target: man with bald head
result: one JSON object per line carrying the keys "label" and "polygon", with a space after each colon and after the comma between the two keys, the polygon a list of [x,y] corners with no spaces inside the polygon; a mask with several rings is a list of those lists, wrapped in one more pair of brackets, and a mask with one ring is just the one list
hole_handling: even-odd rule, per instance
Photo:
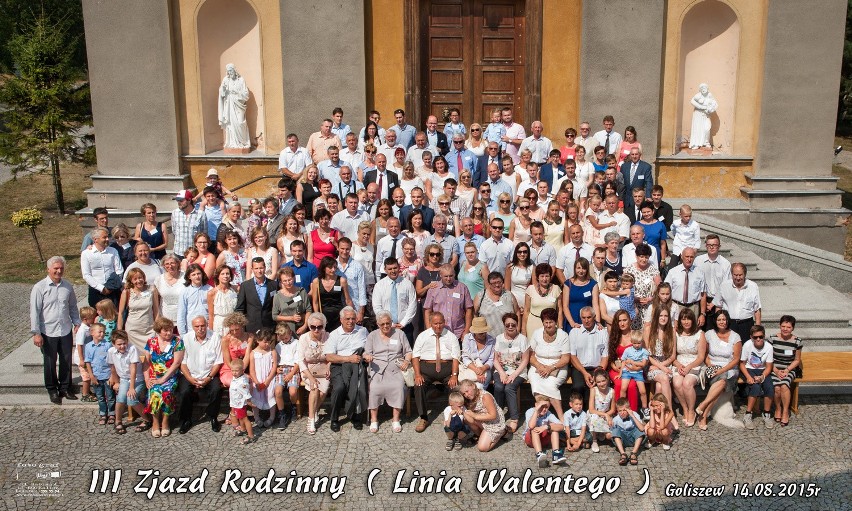
{"label": "man with bald head", "polygon": [[406,156],[406,160],[411,161],[414,165],[417,168],[423,165],[422,160],[423,153],[428,152],[432,154],[433,158],[439,154],[437,150],[429,145],[426,133],[422,131],[416,133],[414,138],[415,144],[409,148]]}
{"label": "man with bald head", "polygon": [[703,326],[705,322],[706,300],[706,284],[703,271],[693,264],[696,256],[696,249],[687,246],[681,253],[681,263],[670,270],[667,275],[665,281],[671,285],[672,291],[672,300],[682,308],[690,308],[697,318],[699,326]]}
{"label": "man with bald head", "polygon": [[379,198],[379,188],[377,183],[371,183],[366,185],[367,201],[359,206],[359,210],[368,214],[371,219],[375,218],[377,215],[377,205]]}
{"label": "man with bald head", "polygon": [[443,133],[437,130],[438,121],[436,116],[430,115],[426,121],[426,129],[425,133],[427,138],[427,144],[431,147],[437,150],[440,155],[446,155],[450,150],[447,136]]}
{"label": "man with bald head", "polygon": [[520,146],[519,153],[529,149],[532,154],[532,161],[542,165],[546,162],[553,147],[551,140],[542,135],[543,129],[543,124],[538,120],[533,122],[531,126],[532,134],[524,139]]}
{"label": "man with bald head", "polygon": [[[622,164],[620,169],[625,185],[625,190],[632,190],[636,188],[644,189],[644,197],[651,197],[653,183],[653,172],[650,164],[641,159],[641,152],[638,147],[634,147],[630,151],[628,158]],[[632,193],[624,198],[624,211],[634,207],[634,199]]]}
{"label": "man with bald head", "polygon": [[322,123],[319,131],[312,134],[309,138],[306,149],[315,164],[328,158],[328,149],[333,146],[340,148],[342,143],[338,136],[331,132],[331,128],[334,122],[330,119],[325,119]]}
{"label": "man with bald head", "polygon": [[453,174],[456,180],[458,180],[461,170],[466,169],[472,172],[474,171],[477,163],[477,156],[471,151],[465,147],[465,137],[459,133],[455,133],[452,138],[452,147],[445,157],[447,161],[449,172]]}
{"label": "man with bald head", "polygon": [[[640,224],[635,224],[630,227],[630,243],[626,243],[622,250],[622,266],[626,268],[636,262],[636,248],[640,245],[645,244],[645,236],[644,227]],[[658,259],[656,247],[648,245],[651,249],[652,253],[651,257],[649,261],[652,266],[658,266]]]}
{"label": "man with bald head", "polygon": [[368,186],[372,183],[378,184],[378,199],[390,199],[394,188],[399,187],[399,177],[395,172],[387,168],[387,157],[383,154],[378,154],[375,159],[376,163],[376,169],[368,171],[364,177],[364,185]]}

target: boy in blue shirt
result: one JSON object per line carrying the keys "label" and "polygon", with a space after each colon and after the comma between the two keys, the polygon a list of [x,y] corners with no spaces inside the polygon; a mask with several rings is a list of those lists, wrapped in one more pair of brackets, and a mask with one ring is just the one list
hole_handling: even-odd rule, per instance
{"label": "boy in blue shirt", "polygon": [[582,395],[575,392],[570,395],[569,400],[570,409],[564,414],[564,421],[566,440],[566,449],[570,452],[575,452],[580,450],[584,445],[588,448],[590,446],[592,438],[588,428],[588,415],[583,409],[583,402]]}
{"label": "boy in blue shirt", "polygon": [[91,376],[91,384],[98,401],[100,419],[98,425],[115,424],[115,393],[109,381],[112,374],[112,370],[108,362],[108,353],[113,344],[105,340],[105,326],[99,323],[95,323],[90,326],[90,334],[92,338],[92,342],[85,344],[84,353],[86,368]]}
{"label": "boy in blue shirt", "polygon": [[642,346],[643,340],[641,331],[635,330],[631,332],[631,341],[632,345],[624,351],[622,357],[621,385],[620,398],[625,398],[627,394],[628,386],[631,379],[635,381],[640,395],[643,416],[646,421],[651,417],[648,408],[648,403],[644,377],[644,369],[648,365],[650,352]]}
{"label": "boy in blue shirt", "polygon": [[501,152],[506,150],[506,143],[502,141],[502,137],[506,135],[506,128],[501,121],[501,111],[499,108],[493,110],[491,116],[491,122],[484,131],[483,136],[487,142],[495,142],[499,144]]}
{"label": "boy in blue shirt", "polygon": [[632,447],[632,451],[629,457],[629,463],[636,466],[638,462],[637,456],[645,435],[644,436],[645,425],[639,417],[637,413],[631,410],[627,398],[623,397],[617,400],[616,405],[617,413],[612,422],[612,435],[613,441],[620,454],[619,466],[628,464],[628,457],[624,449],[625,446]]}

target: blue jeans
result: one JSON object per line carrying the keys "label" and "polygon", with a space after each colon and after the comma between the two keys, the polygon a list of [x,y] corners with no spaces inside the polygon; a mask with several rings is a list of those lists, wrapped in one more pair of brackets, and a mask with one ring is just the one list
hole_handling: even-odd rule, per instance
{"label": "blue jeans", "polygon": [[108,379],[98,381],[97,385],[91,384],[98,401],[99,413],[100,416],[104,416],[108,415],[113,416],[115,415],[115,393],[111,385],[109,384]]}
{"label": "blue jeans", "polygon": [[617,426],[613,426],[611,433],[612,433],[613,438],[620,438],[625,447],[631,447],[644,436],[644,433],[636,427],[628,430],[625,430]]}

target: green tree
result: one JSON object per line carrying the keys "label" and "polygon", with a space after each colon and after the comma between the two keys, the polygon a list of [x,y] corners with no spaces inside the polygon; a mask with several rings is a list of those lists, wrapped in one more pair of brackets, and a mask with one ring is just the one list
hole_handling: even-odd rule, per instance
{"label": "green tree", "polygon": [[79,39],[70,32],[71,25],[67,20],[51,21],[43,13],[24,30],[9,41],[8,47],[17,73],[0,78],[0,102],[6,109],[0,113],[0,160],[12,167],[13,173],[37,171],[52,173],[56,204],[60,213],[65,214],[65,209],[60,170],[60,162],[78,160],[87,150],[86,144],[79,135],[80,128],[91,124],[89,87],[78,67],[73,64],[74,51]]}
{"label": "green tree", "polygon": [[84,26],[81,0],[0,0],[0,73],[11,73],[15,69],[11,54],[5,42],[22,33],[37,20],[42,13],[46,13],[50,19],[61,19],[67,22],[72,33],[81,35],[73,49],[73,65],[83,71],[87,68],[85,44],[84,39]]}
{"label": "green tree", "polygon": [[852,125],[852,0],[848,0],[846,19],[844,47],[841,72],[841,81],[839,94],[837,124],[836,128],[839,134],[847,132]]}

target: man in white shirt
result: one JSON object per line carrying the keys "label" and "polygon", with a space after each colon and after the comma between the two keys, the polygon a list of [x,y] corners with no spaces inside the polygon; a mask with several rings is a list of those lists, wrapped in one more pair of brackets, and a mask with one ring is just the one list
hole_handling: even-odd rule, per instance
{"label": "man in white shirt", "polygon": [[625,214],[618,212],[618,197],[614,195],[610,195],[605,200],[605,209],[600,212],[598,220],[599,224],[606,224],[615,221],[616,225],[602,229],[601,232],[601,237],[605,236],[608,232],[615,232],[619,234],[622,243],[626,240],[629,235],[630,223],[628,218]]}
{"label": "man in white shirt", "polygon": [[454,333],[445,328],[446,322],[442,313],[434,311],[431,317],[431,328],[420,333],[415,341],[412,351],[412,364],[415,374],[415,401],[420,419],[415,428],[415,432],[422,433],[429,426],[426,394],[434,382],[441,381],[450,389],[455,388],[458,384],[459,360],[461,355],[459,339]]}
{"label": "man in white shirt", "polygon": [[346,278],[348,290],[356,311],[356,321],[359,325],[363,321],[365,310],[368,298],[367,294],[366,271],[363,265],[359,262],[351,258],[352,240],[347,237],[341,237],[338,241],[338,274]]}
{"label": "man in white shirt", "polygon": [[672,300],[681,306],[681,310],[685,308],[690,308],[697,318],[699,327],[704,326],[706,314],[706,286],[703,273],[693,264],[696,256],[696,250],[690,247],[683,250],[680,264],[671,269],[664,280],[672,286]]}
{"label": "man in white shirt", "polygon": [[498,217],[494,217],[489,223],[491,236],[482,243],[480,247],[480,258],[486,265],[490,272],[497,272],[503,275],[512,257],[514,249],[514,244],[508,239],[503,236],[504,226],[504,220]]}
{"label": "man in white shirt", "polygon": [[722,282],[714,299],[714,305],[719,309],[727,310],[730,316],[731,322],[729,328],[738,333],[744,342],[750,338],[750,330],[752,326],[761,324],[761,303],[759,290],[757,284],[746,278],[747,272],[746,267],[743,263],[737,262],[731,265],[731,279]]}
{"label": "man in white shirt", "polygon": [[584,408],[588,409],[590,389],[594,386],[593,373],[598,368],[606,368],[608,364],[608,334],[606,328],[597,326],[594,310],[591,306],[585,306],[580,311],[580,318],[581,326],[572,329],[569,333],[569,349],[571,354],[572,390],[584,396]]}
{"label": "man in white shirt", "polygon": [[[207,329],[207,318],[199,315],[191,320],[192,329],[184,335],[183,342],[185,351],[180,369],[182,377],[178,378],[177,398],[181,405],[179,409],[180,423],[179,434],[185,434],[192,426],[192,404],[197,399],[190,399],[190,395],[206,402],[206,415],[214,432],[220,432],[221,426],[217,419],[221,394],[221,383],[219,379],[219,373],[223,360],[220,336]],[[163,428],[167,430],[169,425],[164,424]]]}
{"label": "man in white shirt", "polygon": [[422,131],[416,133],[415,138],[415,145],[408,149],[406,159],[412,162],[417,169],[423,165],[422,156],[424,152],[429,152],[434,157],[440,153],[436,150],[429,146],[426,133]]}
{"label": "man in white shirt", "polygon": [[548,159],[549,153],[554,149],[550,139],[542,135],[543,125],[539,120],[533,122],[531,126],[532,134],[524,139],[521,144],[519,149],[519,153],[529,149],[532,154],[532,161],[541,165]]}
{"label": "man in white shirt", "polygon": [[593,246],[583,241],[583,229],[578,223],[569,228],[570,243],[563,246],[559,251],[556,261],[556,274],[560,282],[564,284],[569,279],[573,278],[575,263],[580,258],[584,258],[588,261],[592,260],[594,250]]}
{"label": "man in white shirt", "polygon": [[511,107],[504,107],[501,111],[501,117],[503,124],[506,129],[506,134],[501,139],[505,144],[505,152],[512,157],[514,164],[518,164],[520,160],[519,151],[520,153],[520,145],[526,137],[526,133],[523,126],[520,124],[513,122],[513,112]]}
{"label": "man in white shirt", "polygon": [[[538,264],[545,263],[551,265],[551,274],[555,274],[555,267],[557,260],[557,253],[554,247],[544,240],[544,226],[541,221],[537,220],[531,223],[530,230],[531,237],[530,244],[530,261],[534,268]],[[532,282],[536,282],[535,269],[532,276]]]}
{"label": "man in white shirt", "polygon": [[413,321],[415,317],[418,305],[415,288],[409,280],[400,274],[398,259],[388,257],[384,262],[384,272],[386,276],[378,281],[373,290],[372,302],[373,310],[377,316],[381,311],[390,314],[394,327],[403,331],[409,341],[413,346]]}
{"label": "man in white shirt", "polygon": [[305,148],[299,146],[299,141],[298,136],[294,133],[287,134],[287,147],[280,152],[278,168],[282,174],[295,180],[300,179],[305,168],[312,163],[311,157]]}
{"label": "man in white shirt", "polygon": [[332,182],[332,192],[335,193],[342,198],[351,193],[355,193],[364,188],[363,183],[354,179],[352,168],[346,164],[343,164],[340,169],[336,180]]}
{"label": "man in white shirt", "polygon": [[619,150],[622,139],[621,135],[617,132],[613,130],[614,124],[614,119],[612,115],[606,115],[603,119],[603,125],[604,129],[595,133],[594,137],[597,141],[599,145],[605,147],[605,154],[614,154]]}
{"label": "man in white shirt", "polygon": [[[387,220],[386,225],[388,234],[377,243],[376,252],[376,268],[384,268],[384,263],[387,258],[391,258],[399,259],[402,254],[402,239],[406,238],[406,235],[401,233],[401,224],[399,218],[392,217]],[[384,277],[384,272],[382,271],[381,277]]]}
{"label": "man in white shirt", "polygon": [[518,187],[516,195],[519,198],[523,197],[525,192],[529,189],[535,189],[539,181],[539,165],[531,161],[526,170],[527,178],[522,180]]}
{"label": "man in white shirt", "polygon": [[124,272],[118,252],[113,248],[108,246],[108,235],[105,228],[95,228],[90,234],[93,243],[81,253],[80,260],[82,275],[88,286],[88,302],[91,307],[95,307],[97,303],[103,299],[110,299],[117,307],[122,288],[122,282],[121,278]]}
{"label": "man in white shirt", "polygon": [[377,149],[378,153],[376,154],[381,154],[385,156],[387,162],[395,162],[395,152],[397,147],[401,147],[397,143],[397,132],[392,129],[389,129],[386,134],[385,143],[381,144]]}
{"label": "man in white shirt", "polygon": [[438,121],[436,116],[432,115],[427,117],[426,124],[426,129],[425,133],[427,138],[427,142],[429,146],[436,151],[436,154],[445,155],[449,150],[449,140],[445,134],[437,130]]}
{"label": "man in white shirt", "polygon": [[582,122],[579,127],[579,134],[575,139],[575,143],[583,146],[586,150],[587,160],[591,161],[591,158],[594,154],[594,150],[598,145],[597,139],[591,134],[590,124],[587,122]]}
{"label": "man in white shirt", "polygon": [[570,181],[573,185],[573,198],[576,202],[588,195],[586,183],[579,179],[576,173],[576,162],[572,159],[567,159],[564,164],[565,174],[561,179],[555,180],[551,193],[555,193],[560,189],[563,182],[566,181]]}
{"label": "man in white shirt", "polygon": [[340,169],[342,165],[340,158],[340,152],[338,146],[332,146],[327,149],[327,154],[328,158],[322,161],[317,164],[320,179],[327,179],[334,184],[338,180]]}
{"label": "man in white shirt", "polygon": [[332,218],[330,226],[340,231],[342,235],[350,239],[357,239],[358,229],[359,224],[363,221],[369,221],[369,217],[364,213],[358,211],[358,196],[353,192],[345,196],[345,209],[335,214]]}
{"label": "man in white shirt", "polygon": [[331,374],[332,390],[331,394],[330,429],[334,432],[340,432],[339,415],[346,401],[345,413],[350,419],[353,429],[362,430],[362,415],[367,409],[367,390],[366,369],[361,361],[368,332],[365,328],[356,324],[356,311],[348,306],[342,309],[340,313],[341,326],[331,332],[323,348],[326,359],[331,365]]}
{"label": "man in white shirt", "polygon": [[[630,238],[631,242],[624,245],[622,249],[622,266],[626,268],[636,262],[636,247],[642,244],[645,244],[645,236],[644,227],[640,224],[635,224],[630,227]],[[657,258],[657,251],[655,247],[649,245],[652,253],[650,260],[651,267],[652,266],[658,267]]]}
{"label": "man in white shirt", "polygon": [[340,159],[352,169],[358,169],[364,159],[364,155],[362,151],[358,149],[358,145],[357,136],[351,132],[346,135],[345,142],[346,146],[340,152]]}
{"label": "man in white shirt", "polygon": [[712,303],[717,295],[722,282],[731,280],[731,263],[723,256],[719,253],[721,244],[719,236],[715,234],[708,234],[705,239],[705,245],[707,253],[697,256],[694,262],[695,266],[702,271],[706,283],[707,301],[707,325],[715,325],[715,307]]}

